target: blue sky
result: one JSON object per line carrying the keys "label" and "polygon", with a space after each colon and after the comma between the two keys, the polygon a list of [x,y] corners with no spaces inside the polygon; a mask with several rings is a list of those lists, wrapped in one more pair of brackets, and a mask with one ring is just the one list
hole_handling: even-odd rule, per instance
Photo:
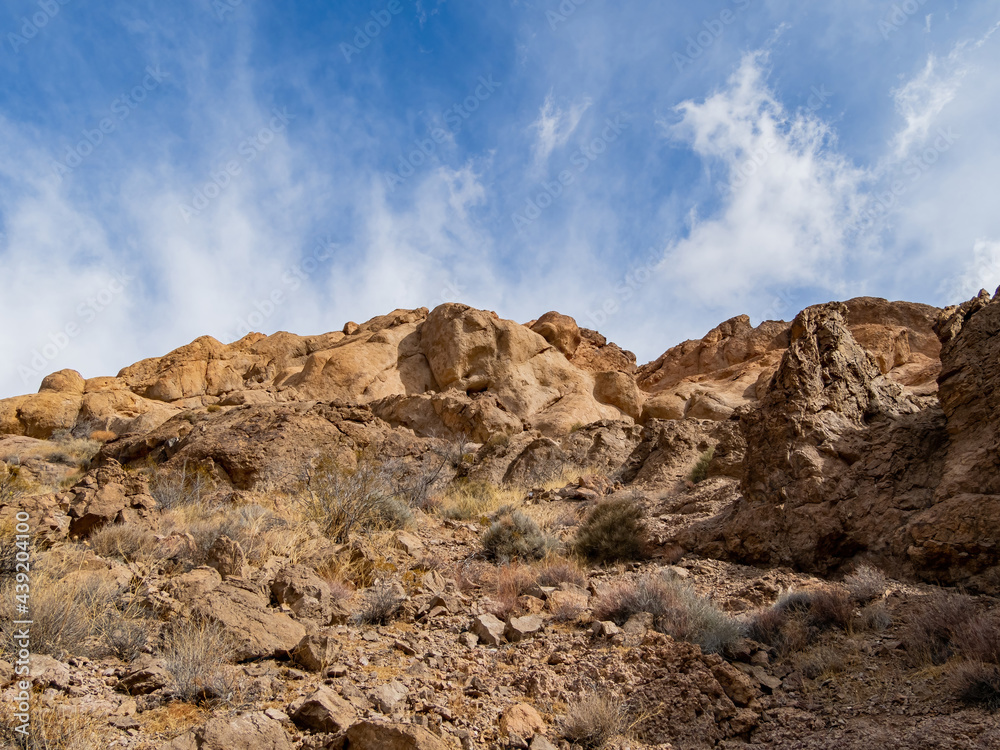
{"label": "blue sky", "polygon": [[987,0],[809,3],[780,0],[642,1],[565,0],[328,2],[7,0],[0,12],[0,320],[0,397],[35,391],[46,373],[71,366],[92,378],[207,335],[232,342],[248,330],[320,333],[394,309],[461,301],[523,322],[557,309],[649,359],[741,312],[753,319],[788,319],[805,305],[866,294],[945,305],[1000,284],[1000,220],[996,188],[1000,171],[1000,6]]}

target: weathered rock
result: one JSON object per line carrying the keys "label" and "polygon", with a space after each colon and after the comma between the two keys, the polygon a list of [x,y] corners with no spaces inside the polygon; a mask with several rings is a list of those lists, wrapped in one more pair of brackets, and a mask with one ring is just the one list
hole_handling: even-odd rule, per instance
{"label": "weathered rock", "polygon": [[504,632],[505,637],[509,642],[514,643],[531,637],[541,632],[544,625],[544,619],[537,615],[529,615],[521,617],[513,617],[508,620]]}
{"label": "weathered rock", "polygon": [[204,600],[192,603],[192,612],[197,616],[220,623],[227,629],[235,645],[235,658],[239,661],[284,656],[292,652],[301,641],[305,633],[305,628],[284,614],[268,608],[266,598],[258,592],[229,583],[223,583],[205,594]]}
{"label": "weathered rock", "polygon": [[404,702],[408,694],[408,690],[404,685],[397,681],[387,682],[379,685],[370,692],[369,696],[371,700],[381,713],[388,715],[392,715],[397,708]]}
{"label": "weathered rock", "polygon": [[568,359],[572,359],[582,341],[582,336],[579,327],[574,319],[556,312],[548,312],[540,317],[530,328],[563,353]]}
{"label": "weathered rock", "polygon": [[322,686],[310,694],[295,701],[288,706],[287,712],[296,725],[318,732],[337,733],[346,731],[358,718],[353,706],[327,686]]}
{"label": "weathered rock", "polygon": [[412,724],[378,724],[371,722],[361,722],[351,727],[347,732],[348,749],[353,750],[454,750],[454,745],[438,737],[423,727]]}
{"label": "weathered rock", "polygon": [[507,736],[516,735],[526,739],[545,732],[546,726],[538,712],[530,705],[523,703],[519,703],[509,707],[500,715],[499,722],[501,732]]}
{"label": "weathered rock", "polygon": [[116,689],[129,695],[145,695],[161,689],[171,684],[172,678],[162,661],[148,656],[143,656],[132,666],[129,672],[117,684]]}
{"label": "weathered rock", "polygon": [[293,746],[281,723],[271,718],[263,712],[252,712],[233,717],[214,717],[201,726],[191,730],[163,746],[163,750],[230,750],[235,747],[244,750],[292,750]]}
{"label": "weathered rock", "polygon": [[478,616],[474,618],[471,628],[471,632],[477,636],[480,643],[489,646],[499,646],[502,642],[506,627],[505,623],[491,614],[487,613]]}
{"label": "weathered rock", "polygon": [[279,603],[287,606],[297,617],[318,620],[324,625],[328,624],[336,608],[336,603],[332,595],[329,584],[318,576],[313,569],[300,565],[285,567],[280,571],[270,587],[272,597]]}

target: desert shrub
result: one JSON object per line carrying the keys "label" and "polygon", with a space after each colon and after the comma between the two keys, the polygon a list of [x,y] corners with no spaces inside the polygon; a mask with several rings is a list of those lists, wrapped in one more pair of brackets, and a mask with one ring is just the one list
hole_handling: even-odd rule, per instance
{"label": "desert shrub", "polygon": [[132,524],[106,525],[90,536],[89,543],[91,548],[99,557],[120,559],[127,563],[148,560],[153,557],[157,543],[153,534],[145,528]]}
{"label": "desert shrub", "polygon": [[964,658],[970,660],[1000,664],[1000,614],[996,610],[975,615],[959,625],[954,630],[953,643]]}
{"label": "desert shrub", "polygon": [[753,640],[775,647],[781,645],[785,629],[789,620],[788,612],[773,606],[759,610],[750,618],[747,628],[747,636]]}
{"label": "desert shrub", "polygon": [[180,506],[191,504],[201,504],[207,495],[216,489],[216,483],[212,476],[202,467],[188,467],[186,461],[180,469],[154,470],[149,483],[150,493],[156,500],[161,510],[167,510]]}
{"label": "desert shrub", "polygon": [[642,558],[646,552],[648,532],[644,519],[643,509],[635,500],[628,498],[607,500],[593,508],[578,530],[575,540],[575,549],[582,557],[602,563],[624,560],[634,560]]}
{"label": "desert shrub", "polygon": [[356,624],[385,625],[394,620],[399,614],[405,599],[397,588],[388,584],[380,584],[371,587],[365,591],[359,608],[352,618]]}
{"label": "desert shrub", "polygon": [[839,588],[828,587],[812,592],[809,613],[810,623],[819,628],[835,627],[846,630],[851,623],[853,612],[853,606],[846,591]]}
{"label": "desert shrub", "polygon": [[363,453],[358,456],[356,468],[351,471],[342,468],[329,458],[319,459],[310,473],[304,507],[306,518],[317,523],[324,535],[337,542],[346,542],[353,532],[403,528],[411,521],[412,513],[394,494],[390,476],[383,465],[376,460],[372,454]]}
{"label": "desert shrub", "polygon": [[676,581],[668,581],[661,576],[651,575],[637,581],[616,584],[599,596],[594,608],[594,617],[598,620],[610,620],[621,626],[633,615],[644,612],[653,616],[653,625],[656,630],[670,635],[674,638],[698,644],[705,653],[718,653],[743,636],[743,629],[739,622],[719,608],[707,598],[699,596],[690,586]]}
{"label": "desert shrub", "polygon": [[570,703],[566,714],[561,723],[561,733],[563,738],[590,750],[600,748],[617,735],[621,734],[626,727],[626,720],[620,701],[609,695],[598,693],[590,693],[576,698]]}
{"label": "desert shrub", "polygon": [[689,474],[689,478],[692,483],[696,484],[707,479],[709,467],[714,456],[715,448],[712,447],[701,455]]}
{"label": "desert shrub", "polygon": [[883,631],[890,627],[893,621],[890,612],[883,602],[879,601],[864,607],[861,611],[858,619],[858,623],[861,628],[871,631]]}
{"label": "desert shrub", "polygon": [[122,661],[129,662],[133,661],[146,651],[150,645],[157,626],[152,612],[139,604],[134,598],[125,603],[112,602],[108,607],[97,613],[92,625],[102,652],[113,655]]}
{"label": "desert shrub", "polygon": [[484,534],[482,540],[482,550],[487,559],[499,561],[522,560],[535,560],[543,558],[553,546],[553,539],[544,534],[536,522],[521,511],[508,507],[497,512],[495,519]]}
{"label": "desert shrub", "polygon": [[[60,579],[46,572],[36,572],[32,577],[30,604],[31,634],[31,644],[33,652],[61,658],[71,655],[86,655],[91,653],[94,617],[117,593],[105,578],[95,573],[79,573]],[[0,593],[4,601],[13,601],[13,582],[9,582]],[[3,644],[4,651],[10,652],[13,646],[8,642]]]}
{"label": "desert shrub", "polygon": [[229,688],[224,672],[225,666],[231,662],[234,650],[232,642],[223,625],[204,619],[175,621],[169,629],[160,651],[165,667],[171,677],[170,689],[181,700],[194,703],[214,699],[226,694]]}
{"label": "desert shrub", "polygon": [[1000,668],[995,664],[987,664],[976,661],[960,663],[951,674],[950,679],[954,692],[959,699],[968,704],[980,706],[992,711],[1000,710]]}
{"label": "desert shrub", "polygon": [[520,498],[514,490],[502,488],[485,481],[462,479],[454,482],[449,486],[444,496],[440,511],[443,516],[455,520],[477,520],[493,513],[505,506],[517,503]]}
{"label": "desert shrub", "polygon": [[916,664],[944,664],[956,649],[955,642],[956,636],[976,614],[972,599],[966,596],[940,593],[929,596],[925,602],[916,606],[910,615],[903,636],[908,656]]}
{"label": "desert shrub", "polygon": [[887,581],[883,572],[874,566],[864,564],[859,566],[850,574],[845,577],[844,582],[852,600],[862,604],[866,604],[883,596],[887,587]]}
{"label": "desert shrub", "polygon": [[562,583],[569,583],[585,588],[587,584],[587,574],[576,561],[558,556],[550,556],[541,561],[537,567],[538,583],[543,586],[552,587],[557,586]]}
{"label": "desert shrub", "polygon": [[490,601],[487,607],[488,611],[501,619],[520,614],[522,610],[519,597],[527,593],[536,583],[538,579],[536,571],[530,566],[515,562],[501,565],[491,570],[484,571],[482,577],[484,588],[488,592]]}

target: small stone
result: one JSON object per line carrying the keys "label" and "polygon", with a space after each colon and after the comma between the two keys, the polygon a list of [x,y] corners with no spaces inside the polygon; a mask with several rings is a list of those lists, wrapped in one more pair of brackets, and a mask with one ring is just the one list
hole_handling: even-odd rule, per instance
{"label": "small stone", "polygon": [[495,647],[501,644],[506,627],[504,623],[492,614],[487,613],[477,616],[473,621],[471,629],[474,634],[478,636],[479,642],[485,645]]}
{"label": "small stone", "polygon": [[534,635],[542,630],[544,623],[543,619],[537,615],[529,615],[527,616],[510,618],[505,629],[505,635],[508,641],[514,643]]}
{"label": "small stone", "polygon": [[507,736],[532,737],[545,731],[546,727],[538,712],[530,705],[523,703],[518,703],[507,708],[500,717],[499,722],[501,731]]}
{"label": "small stone", "polygon": [[370,692],[370,698],[380,712],[387,715],[391,715],[399,704],[404,701],[408,694],[407,688],[397,681],[393,681],[378,686]]}
{"label": "small stone", "polygon": [[608,621],[598,621],[593,624],[591,629],[595,636],[610,638],[620,634],[621,630],[614,622]]}

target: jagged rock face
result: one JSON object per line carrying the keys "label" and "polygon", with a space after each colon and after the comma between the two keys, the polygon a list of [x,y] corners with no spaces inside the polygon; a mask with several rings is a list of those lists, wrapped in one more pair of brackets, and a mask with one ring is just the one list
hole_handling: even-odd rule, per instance
{"label": "jagged rock face", "polygon": [[[683,342],[653,362],[638,369],[637,384],[646,397],[642,418],[680,419],[687,418],[725,420],[739,407],[757,402],[762,397],[789,344],[791,329],[788,323],[766,321],[754,329],[747,316],[742,315],[722,323],[700,340]],[[939,344],[933,328],[939,310],[931,306],[872,298],[856,298],[845,303],[844,323],[859,344],[872,355],[881,373],[904,386],[907,392],[923,395],[934,393],[936,387]]]}
{"label": "jagged rock face", "polygon": [[[740,411],[740,428],[747,447],[741,484],[742,495],[724,515],[688,533],[682,543],[715,555],[775,564],[789,564],[827,574],[859,556],[875,560],[899,575],[958,582],[986,589],[996,588],[1000,509],[995,448],[997,443],[998,379],[990,364],[996,361],[1000,303],[985,296],[945,313],[937,327],[943,344],[939,399],[915,396],[882,371],[885,365],[855,339],[848,327],[852,311],[836,303],[807,309],[796,318],[790,332],[790,345],[760,404]],[[927,341],[918,342],[923,352],[937,351]]]}
{"label": "jagged rock face", "polygon": [[976,587],[995,592],[1000,589],[1000,459],[996,450],[1000,440],[1000,371],[997,366],[1000,353],[1000,289],[992,299],[986,292],[961,306],[944,311],[937,328],[942,343],[939,388],[940,405],[947,420],[948,444],[943,472],[935,493],[933,507],[913,518],[906,530],[907,553],[917,570],[935,571],[944,581],[964,581]]}

